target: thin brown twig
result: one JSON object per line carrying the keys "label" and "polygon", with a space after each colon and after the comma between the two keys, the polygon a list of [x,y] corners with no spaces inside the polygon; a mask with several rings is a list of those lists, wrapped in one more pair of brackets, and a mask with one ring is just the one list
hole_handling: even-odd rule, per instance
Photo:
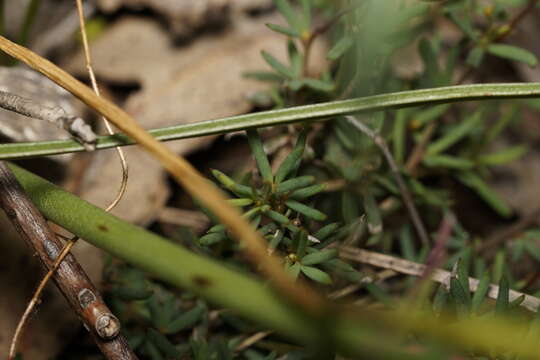
{"label": "thin brown twig", "polygon": [[[60,265],[54,275],[56,284],[66,298],[70,305],[89,330],[96,343],[106,358],[110,360],[117,360],[137,359],[120,333],[120,323],[107,307],[101,296],[80,265],[72,255],[68,255]],[[20,235],[38,255],[45,268],[51,268],[61,252],[62,243],[48,226],[47,222],[28,197],[5,162],[0,162],[0,205]],[[10,349],[9,360],[14,359],[16,354],[14,349]]]}
{"label": "thin brown twig", "polygon": [[384,139],[358,119],[352,116],[346,116],[345,118],[354,126],[372,140],[379,148],[383,154],[389,166],[398,186],[404,203],[418,235],[423,245],[429,245],[431,242],[427,231],[418,212],[414,203],[413,198],[404,180],[400,170]]}
{"label": "thin brown twig", "polygon": [[[416,276],[422,276],[426,270],[426,265],[414,262],[388,255],[356,248],[341,246],[343,247],[339,247],[341,258],[381,268],[389,269],[404,274]],[[521,302],[521,306],[531,311],[536,312],[540,306],[540,299],[536,297],[513,290],[510,290],[509,295],[510,302],[523,296],[524,300]],[[431,273],[430,278],[431,280],[442,284],[448,287],[452,273],[448,271],[436,268]],[[492,299],[497,299],[499,290],[499,286],[490,283],[487,296]],[[470,291],[475,292],[478,288],[479,280],[475,278],[469,277]]]}
{"label": "thin brown twig", "polygon": [[[31,314],[38,303],[44,288],[50,279],[76,243],[80,239],[76,236],[68,240],[61,252],[47,273],[40,282],[18,323],[10,346],[10,354],[15,354],[21,337]],[[91,63],[91,59],[85,25],[83,6],[81,0],[76,0],[78,13],[79,18],[84,50],[86,59],[86,64],[94,91],[99,97],[100,93]],[[122,149],[119,147],[114,147],[117,153],[120,161],[122,172],[122,177],[120,186],[116,195],[112,202],[106,208],[107,212],[113,209],[121,200],[127,188],[127,183],[129,175],[127,162]],[[109,134],[113,136],[114,132],[110,124],[105,117],[101,116],[103,121]]]}

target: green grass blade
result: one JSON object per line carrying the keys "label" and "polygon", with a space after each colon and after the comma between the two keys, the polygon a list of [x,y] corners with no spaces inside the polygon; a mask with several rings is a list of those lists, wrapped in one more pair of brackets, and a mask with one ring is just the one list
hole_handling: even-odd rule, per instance
{"label": "green grass blade", "polygon": [[[226,133],[261,127],[281,125],[304,121],[325,120],[342,115],[408,107],[465,101],[540,97],[540,83],[508,83],[506,84],[485,84],[465,85],[408,91],[371,96],[356,99],[323,103],[255,113],[151,130],[151,134],[161,141],[167,141]],[[42,142],[10,144],[0,144],[0,159],[17,159],[85,151],[83,146],[72,140]],[[134,144],[130,138],[122,134],[99,137],[96,148],[103,149]]]}

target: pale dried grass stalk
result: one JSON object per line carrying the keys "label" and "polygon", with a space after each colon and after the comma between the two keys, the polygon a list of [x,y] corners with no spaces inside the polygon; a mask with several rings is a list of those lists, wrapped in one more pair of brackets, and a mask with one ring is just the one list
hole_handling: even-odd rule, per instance
{"label": "pale dried grass stalk", "polygon": [[[426,265],[410,261],[396,257],[366,250],[349,247],[340,247],[340,256],[345,259],[382,268],[389,269],[404,274],[416,276],[420,277],[426,272]],[[509,300],[512,301],[522,296],[525,296],[521,306],[531,311],[536,312],[540,306],[540,299],[536,297],[512,290],[509,291]],[[442,284],[448,287],[452,276],[451,272],[437,268],[431,270],[429,277],[431,280]],[[497,299],[499,290],[499,286],[490,283],[487,296],[492,299]],[[478,289],[479,280],[475,278],[469,277],[470,291],[474,292]]]}

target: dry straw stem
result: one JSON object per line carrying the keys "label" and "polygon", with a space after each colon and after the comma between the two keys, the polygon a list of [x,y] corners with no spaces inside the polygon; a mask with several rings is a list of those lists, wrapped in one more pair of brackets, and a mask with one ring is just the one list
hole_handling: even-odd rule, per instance
{"label": "dry straw stem", "polygon": [[258,267],[262,273],[269,277],[274,286],[292,301],[302,306],[306,311],[317,312],[323,307],[324,301],[318,294],[302,282],[295,282],[284,271],[281,263],[275,256],[268,256],[266,243],[256,232],[240,215],[239,211],[227,203],[224,194],[215,186],[197,172],[185,159],[177,156],[161,143],[156,140],[138,124],[131,116],[114,104],[94,94],[92,90],[52,63],[29,50],[10,41],[4,37],[0,36],[0,48],[8,54],[38,71],[77,97],[82,101],[105,117],[150,152],[192,196],[202,201],[206,207],[214,213],[231,231],[237,238],[242,240],[246,254],[249,260]]}
{"label": "dry straw stem", "polygon": [[[109,310],[98,292],[74,257],[70,255],[61,264],[54,276],[56,283],[68,301],[72,308],[82,320],[106,358],[110,360],[117,359],[137,359],[127,344],[126,340],[119,334],[120,326],[118,320]],[[21,236],[39,257],[46,268],[51,268],[63,245],[48,226],[47,222],[27,196],[10,169],[6,166],[5,162],[0,162],[0,204]],[[9,359],[14,359],[16,354],[16,348],[11,344]],[[20,336],[23,329],[18,327],[16,337]]]}
{"label": "dry straw stem", "polygon": [[[422,276],[426,270],[426,265],[406,260],[388,255],[370,251],[348,247],[340,247],[340,256],[345,259],[378,267],[392,270],[401,273],[416,276]],[[518,291],[510,290],[509,295],[509,300],[513,301],[521,296],[525,296],[521,306],[531,311],[536,312],[540,305],[540,299],[530,295],[524,294]],[[431,280],[443,284],[448,287],[452,273],[441,269],[432,269],[430,276]],[[488,294],[491,299],[497,299],[499,289],[498,285],[490,284]],[[469,277],[470,290],[473,292],[478,289],[479,279]]]}

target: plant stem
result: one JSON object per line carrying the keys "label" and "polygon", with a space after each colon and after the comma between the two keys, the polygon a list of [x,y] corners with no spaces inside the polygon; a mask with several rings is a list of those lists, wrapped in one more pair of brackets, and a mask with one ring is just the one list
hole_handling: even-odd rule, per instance
{"label": "plant stem", "polygon": [[[160,141],[168,141],[240,131],[253,128],[275,126],[306,121],[327,120],[339,116],[357,113],[370,112],[418,106],[467,101],[540,97],[540,83],[504,83],[502,84],[480,84],[455,86],[390,93],[349,100],[330,102],[255,113],[150,130],[150,134]],[[17,159],[85,151],[83,147],[72,140],[58,141],[8,144],[0,144],[0,159]],[[135,144],[126,134],[114,134],[116,135],[99,137],[95,149],[104,149]]]}
{"label": "plant stem", "polygon": [[354,126],[364,134],[368,136],[382,152],[388,164],[399,189],[404,203],[407,209],[416,231],[421,241],[424,246],[429,246],[431,243],[428,233],[416,208],[413,198],[404,180],[400,170],[385,140],[362,122],[353,116],[346,116],[346,119]]}

